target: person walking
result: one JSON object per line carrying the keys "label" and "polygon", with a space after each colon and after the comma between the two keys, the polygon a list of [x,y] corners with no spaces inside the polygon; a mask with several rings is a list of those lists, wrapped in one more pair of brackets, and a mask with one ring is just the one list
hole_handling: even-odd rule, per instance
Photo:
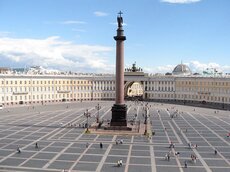
{"label": "person walking", "polygon": [[36,141],[35,146],[36,150],[38,147],[38,143]]}
{"label": "person walking", "polygon": [[187,167],[187,161],[185,159],[184,166],[186,169]]}
{"label": "person walking", "polygon": [[169,159],[168,158],[168,153],[166,153],[165,156],[165,160]]}
{"label": "person walking", "polygon": [[21,153],[20,147],[18,145],[17,150],[18,151],[16,152]]}
{"label": "person walking", "polygon": [[168,152],[167,156],[167,160],[170,161],[170,154]]}
{"label": "person walking", "polygon": [[118,159],[117,166],[120,167],[124,164],[123,163],[121,158],[119,161]]}
{"label": "person walking", "polygon": [[175,152],[175,156],[179,156],[180,152]]}
{"label": "person walking", "polygon": [[217,154],[217,150],[215,148],[214,153],[216,156]]}
{"label": "person walking", "polygon": [[100,142],[100,143],[100,147],[102,150],[103,146],[102,142]]}
{"label": "person walking", "polygon": [[87,141],[86,146],[87,149],[89,145],[89,144]]}

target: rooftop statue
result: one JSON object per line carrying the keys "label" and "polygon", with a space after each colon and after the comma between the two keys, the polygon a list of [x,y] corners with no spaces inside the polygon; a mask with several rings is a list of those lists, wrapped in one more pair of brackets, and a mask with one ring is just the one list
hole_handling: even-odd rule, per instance
{"label": "rooftop statue", "polygon": [[123,19],[121,15],[122,14],[124,14],[120,11],[118,14],[120,15],[117,17],[118,27],[121,28],[123,23]]}

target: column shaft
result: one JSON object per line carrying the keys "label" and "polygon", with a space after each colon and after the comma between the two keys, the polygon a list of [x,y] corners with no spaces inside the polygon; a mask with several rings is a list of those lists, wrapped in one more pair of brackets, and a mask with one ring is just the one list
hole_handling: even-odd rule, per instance
{"label": "column shaft", "polygon": [[124,41],[122,40],[117,40],[116,43],[116,99],[115,104],[124,104]]}

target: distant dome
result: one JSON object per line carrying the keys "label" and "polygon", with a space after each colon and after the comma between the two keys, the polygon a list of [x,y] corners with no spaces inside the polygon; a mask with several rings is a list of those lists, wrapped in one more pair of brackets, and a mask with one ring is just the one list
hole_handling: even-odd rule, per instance
{"label": "distant dome", "polygon": [[187,65],[183,64],[178,64],[180,65],[177,65],[174,69],[172,73],[174,75],[191,75],[192,73],[190,69]]}

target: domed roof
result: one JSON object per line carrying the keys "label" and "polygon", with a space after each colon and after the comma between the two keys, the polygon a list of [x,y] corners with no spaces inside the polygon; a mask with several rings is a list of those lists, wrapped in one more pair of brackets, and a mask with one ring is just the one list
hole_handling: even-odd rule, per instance
{"label": "domed roof", "polygon": [[174,75],[191,75],[192,73],[190,69],[187,65],[183,64],[178,64],[180,65],[177,65],[174,69],[172,73]]}

